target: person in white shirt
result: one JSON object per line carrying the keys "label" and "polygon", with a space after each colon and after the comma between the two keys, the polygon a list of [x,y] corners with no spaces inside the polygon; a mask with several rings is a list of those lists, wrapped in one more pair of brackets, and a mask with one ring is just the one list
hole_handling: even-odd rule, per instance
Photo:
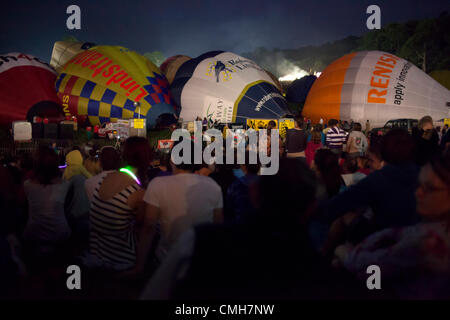
{"label": "person in white shirt", "polygon": [[[160,261],[164,260],[172,246],[185,231],[196,225],[204,223],[223,223],[223,201],[221,187],[210,177],[194,174],[194,152],[190,152],[192,156],[189,164],[183,163],[177,166],[171,161],[173,176],[157,177],[150,182],[143,198],[146,203],[146,210],[137,251],[137,258],[136,267],[129,272],[140,274],[144,269],[146,258],[156,234],[156,226],[159,222],[160,230],[160,239],[156,251],[156,258]],[[194,150],[194,144],[191,142],[191,150]]]}
{"label": "person in white shirt", "polygon": [[118,170],[120,166],[120,155],[116,149],[111,146],[106,146],[101,149],[100,156],[100,163],[102,168],[102,172],[90,178],[85,181],[85,187],[86,193],[91,204],[93,199],[95,190],[98,185],[108,173]]}
{"label": "person in white shirt", "polygon": [[362,127],[360,123],[354,123],[353,125],[353,129],[349,135],[346,146],[346,150],[349,154],[352,157],[356,157],[364,155],[367,150],[368,146],[368,142],[366,137],[362,131],[361,133]]}

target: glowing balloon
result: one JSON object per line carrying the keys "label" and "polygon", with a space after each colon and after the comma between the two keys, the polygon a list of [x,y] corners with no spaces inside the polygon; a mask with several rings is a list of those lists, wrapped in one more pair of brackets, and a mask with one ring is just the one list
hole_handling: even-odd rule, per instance
{"label": "glowing balloon", "polygon": [[176,73],[181,65],[185,62],[191,59],[190,57],[183,55],[178,55],[170,57],[163,62],[160,67],[161,72],[165,75],[170,85],[172,83],[176,74]]}
{"label": "glowing balloon", "polygon": [[58,103],[58,99],[54,87],[54,82],[56,78],[56,73],[48,64],[31,55],[20,53],[9,53],[0,56],[0,123],[7,124],[17,120],[25,120],[32,121],[34,116],[38,116],[64,120],[64,115],[62,112],[62,108]]}
{"label": "glowing balloon", "polygon": [[174,81],[170,86],[170,90],[175,101],[181,108],[180,117],[188,121],[194,120],[199,116],[225,123],[235,122],[246,123],[247,118],[270,119],[276,119],[281,118],[290,113],[286,101],[267,72],[252,61],[230,52],[215,51],[206,53],[194,59],[187,61],[178,69]]}
{"label": "glowing balloon", "polygon": [[407,118],[418,119],[426,115],[430,115],[434,119],[448,118],[450,114],[450,91],[445,88],[411,63],[407,61],[388,53],[377,51],[363,51],[349,54],[335,61],[327,67],[313,85],[307,97],[302,114],[317,123],[321,117],[326,120],[332,119],[351,120],[364,123],[368,120],[376,126],[381,125],[391,119]]}
{"label": "glowing balloon", "polygon": [[56,89],[63,106],[72,114],[83,117],[87,116],[92,125],[107,122],[115,122],[120,119],[146,118],[147,127],[154,126],[159,115],[166,113],[178,114],[178,109],[173,105],[169,94],[167,81],[158,68],[145,57],[135,52],[119,46],[96,46],[77,55],[64,66],[56,81]]}
{"label": "glowing balloon", "polygon": [[75,56],[80,53],[96,45],[89,42],[67,41],[58,41],[54,43],[50,64],[57,72],[60,72],[61,68],[70,60]]}

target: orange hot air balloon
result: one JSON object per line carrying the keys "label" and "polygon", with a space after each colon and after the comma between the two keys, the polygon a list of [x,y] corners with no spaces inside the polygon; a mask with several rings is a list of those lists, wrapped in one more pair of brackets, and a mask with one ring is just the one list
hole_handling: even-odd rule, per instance
{"label": "orange hot air balloon", "polygon": [[364,122],[368,120],[376,126],[382,125],[387,121],[392,119],[407,118],[418,119],[426,115],[430,115],[434,119],[448,118],[450,114],[450,91],[441,85],[421,70],[409,62],[386,52],[374,51],[366,51],[352,53],[344,56],[330,64],[314,83],[307,97],[303,111],[303,115],[315,122],[319,122],[320,118],[326,119],[351,120],[358,122]]}

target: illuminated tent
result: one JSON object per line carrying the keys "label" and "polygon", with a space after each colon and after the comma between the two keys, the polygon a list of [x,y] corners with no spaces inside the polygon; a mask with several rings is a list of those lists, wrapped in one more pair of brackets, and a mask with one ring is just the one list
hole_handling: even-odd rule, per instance
{"label": "illuminated tent", "polygon": [[145,57],[135,52],[119,46],[96,46],[77,55],[65,65],[59,74],[56,83],[56,89],[63,106],[68,108],[70,113],[79,117],[87,116],[92,125],[108,122],[115,122],[119,119],[126,119],[145,118],[148,127],[155,126],[157,117],[162,114],[167,113],[178,115],[179,111],[172,103],[169,92],[167,80],[156,66]]}
{"label": "illuminated tent", "polygon": [[187,61],[179,68],[171,85],[170,90],[177,105],[181,106],[181,117],[185,120],[190,121],[194,120],[199,116],[225,123],[235,122],[245,123],[247,118],[270,119],[281,118],[290,113],[286,101],[267,72],[252,61],[230,52],[216,51],[206,53],[194,59]]}
{"label": "illuminated tent", "polygon": [[35,57],[27,54],[19,53],[9,53],[0,56],[0,122],[3,124],[8,124],[16,120],[25,120],[32,121],[34,116],[46,117],[55,121],[64,119],[62,108],[58,103],[58,99],[54,88],[54,84],[56,77],[55,71],[47,64]]}
{"label": "illuminated tent", "polygon": [[375,125],[382,125],[390,119],[408,118],[419,119],[428,114],[434,119],[448,118],[450,114],[450,91],[415,66],[411,63],[388,53],[377,51],[366,51],[352,53],[342,57],[329,65],[313,85],[307,97],[302,114],[317,123],[321,117],[327,121],[331,118],[361,122],[368,120]]}

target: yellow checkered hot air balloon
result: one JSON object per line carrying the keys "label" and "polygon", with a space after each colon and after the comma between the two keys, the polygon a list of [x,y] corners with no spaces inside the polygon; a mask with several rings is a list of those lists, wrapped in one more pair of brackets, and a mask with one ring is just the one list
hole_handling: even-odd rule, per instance
{"label": "yellow checkered hot air balloon", "polygon": [[120,46],[95,46],[80,53],[67,62],[60,71],[55,84],[57,92],[65,111],[82,119],[87,116],[92,125],[108,122],[114,122],[120,119],[128,119],[145,118],[147,127],[154,126],[158,117],[162,114],[168,113],[178,115],[179,111],[172,102],[168,89],[168,82],[157,67],[145,57],[135,52]]}

